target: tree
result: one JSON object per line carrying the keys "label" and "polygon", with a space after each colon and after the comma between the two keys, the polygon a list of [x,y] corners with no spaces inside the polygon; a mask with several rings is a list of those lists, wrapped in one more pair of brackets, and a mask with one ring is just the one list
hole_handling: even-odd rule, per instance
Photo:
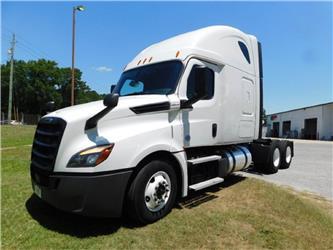
{"label": "tree", "polygon": [[[54,101],[56,108],[62,108],[70,105],[71,89],[71,69],[58,67],[57,63],[53,61],[42,59],[35,61],[24,61],[20,60],[14,62],[13,100],[13,105],[21,112],[33,114],[41,114],[47,102]],[[76,94],[76,103],[83,103],[102,99],[102,95],[90,89],[86,82],[81,80],[82,73],[79,69],[75,69],[75,78],[76,86],[75,90]],[[1,103],[3,112],[7,112],[8,106],[8,97],[9,79],[10,63],[8,62],[5,64],[1,65]]]}
{"label": "tree", "polygon": [[267,118],[266,111],[263,107],[262,121],[263,119],[263,125],[266,126],[267,122]]}

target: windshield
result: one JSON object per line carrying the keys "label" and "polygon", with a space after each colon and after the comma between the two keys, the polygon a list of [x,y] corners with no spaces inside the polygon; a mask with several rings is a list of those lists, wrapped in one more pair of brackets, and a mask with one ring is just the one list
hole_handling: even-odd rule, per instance
{"label": "windshield", "polygon": [[123,72],[113,92],[117,93],[121,96],[153,94],[169,95],[175,91],[181,72],[183,68],[183,64],[178,60],[173,60],[175,61],[170,61],[153,64],[137,68]]}

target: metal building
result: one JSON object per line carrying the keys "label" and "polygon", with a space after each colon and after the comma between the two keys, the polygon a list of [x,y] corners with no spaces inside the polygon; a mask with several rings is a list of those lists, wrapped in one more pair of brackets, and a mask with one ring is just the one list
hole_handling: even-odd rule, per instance
{"label": "metal building", "polygon": [[267,128],[266,136],[271,137],[297,138],[300,139],[327,140],[333,140],[333,102],[326,103],[287,111],[281,112],[268,115],[266,124]]}

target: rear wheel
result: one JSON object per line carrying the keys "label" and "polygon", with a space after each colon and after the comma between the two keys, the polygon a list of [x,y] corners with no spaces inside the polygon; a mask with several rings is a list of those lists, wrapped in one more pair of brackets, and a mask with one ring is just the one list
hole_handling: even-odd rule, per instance
{"label": "rear wheel", "polygon": [[280,167],[281,169],[285,169],[289,168],[292,160],[292,147],[291,142],[284,140],[286,141],[280,141],[281,160],[281,164]]}
{"label": "rear wheel", "polygon": [[172,166],[167,162],[156,160],[154,160],[143,167],[136,176],[130,187],[127,198],[127,211],[130,217],[140,223],[145,224],[156,221],[168,214],[174,205],[177,194],[177,179],[176,174]]}
{"label": "rear wheel", "polygon": [[279,145],[279,141],[272,141],[269,152],[267,164],[266,164],[264,169],[266,173],[271,174],[278,172],[279,167],[280,169],[281,161],[281,151]]}

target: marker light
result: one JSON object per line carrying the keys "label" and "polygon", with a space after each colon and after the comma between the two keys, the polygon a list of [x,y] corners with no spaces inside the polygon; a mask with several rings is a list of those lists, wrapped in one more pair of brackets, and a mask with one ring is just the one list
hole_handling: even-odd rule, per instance
{"label": "marker light", "polygon": [[145,58],[142,64],[144,64],[145,63],[147,59]]}
{"label": "marker light", "polygon": [[140,59],[139,62],[137,64],[138,66],[141,62],[141,61]]}
{"label": "marker light", "polygon": [[109,145],[104,145],[91,148],[82,151],[72,156],[72,157],[67,165],[67,167],[73,168],[78,167],[94,167],[96,166],[107,159],[111,152],[114,145],[115,144],[107,144]]}
{"label": "marker light", "polygon": [[148,62],[151,62],[152,58],[151,56]]}
{"label": "marker light", "polygon": [[178,57],[180,53],[180,51],[177,51],[176,53],[176,57]]}

